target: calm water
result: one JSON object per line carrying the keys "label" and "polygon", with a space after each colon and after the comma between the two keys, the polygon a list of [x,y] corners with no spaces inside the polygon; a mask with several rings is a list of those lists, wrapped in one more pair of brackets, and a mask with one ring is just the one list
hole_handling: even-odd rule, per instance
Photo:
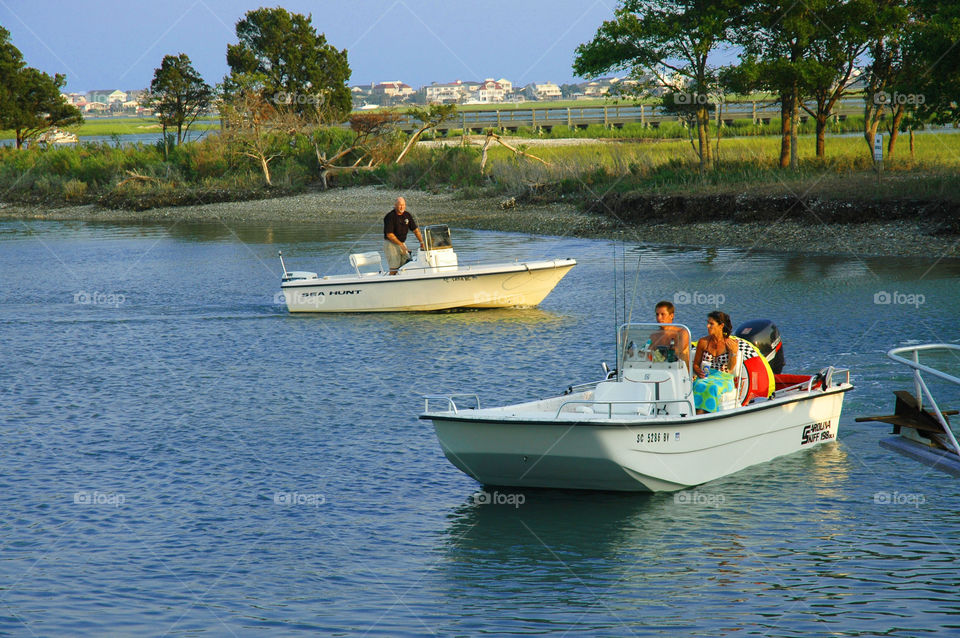
{"label": "calm water", "polygon": [[761,636],[848,635],[912,636],[960,632],[957,528],[960,482],[878,447],[887,426],[853,423],[854,416],[891,411],[892,389],[906,387],[906,375],[882,355],[895,344],[960,340],[957,261],[839,258],[627,246],[625,260],[641,268],[635,320],[652,320],[652,305],[661,298],[697,301],[679,307],[678,318],[703,335],[705,315],[717,302],[735,321],[772,317],[784,334],[788,371],[807,372],[828,364],[852,368],[857,389],[846,397],[839,442],[686,491],[682,496],[526,491],[520,506],[474,504],[479,486],[444,460],[429,423],[418,421],[422,393],[477,391],[486,405],[534,398],[598,376],[600,360],[613,360],[613,331],[624,278],[613,273],[624,249],[609,242],[456,231],[462,258],[575,257],[580,262],[538,309],[404,315],[290,316],[277,304],[280,247],[291,269],[345,272],[347,253],[379,249],[376,229],[341,226],[95,225],[80,223],[0,222],[0,424],[4,443],[0,485],[0,635],[450,635],[505,634]]}

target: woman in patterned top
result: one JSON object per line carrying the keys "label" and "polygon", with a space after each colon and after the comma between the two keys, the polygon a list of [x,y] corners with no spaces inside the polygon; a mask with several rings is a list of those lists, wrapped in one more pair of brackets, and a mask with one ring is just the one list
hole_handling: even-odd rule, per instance
{"label": "woman in patterned top", "polygon": [[696,379],[693,386],[696,412],[700,414],[719,411],[721,395],[735,390],[734,378],[732,372],[737,369],[738,359],[738,347],[736,341],[731,337],[732,325],[729,315],[719,310],[708,313],[707,325],[708,335],[698,341],[694,360],[693,369]]}

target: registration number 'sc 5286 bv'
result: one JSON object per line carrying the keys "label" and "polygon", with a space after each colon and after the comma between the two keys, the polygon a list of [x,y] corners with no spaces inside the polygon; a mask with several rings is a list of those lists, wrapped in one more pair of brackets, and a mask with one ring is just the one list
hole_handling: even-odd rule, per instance
{"label": "registration number 'sc 5286 bv'", "polygon": [[641,433],[637,434],[636,441],[638,443],[665,443],[670,441],[670,432],[648,432],[646,433]]}

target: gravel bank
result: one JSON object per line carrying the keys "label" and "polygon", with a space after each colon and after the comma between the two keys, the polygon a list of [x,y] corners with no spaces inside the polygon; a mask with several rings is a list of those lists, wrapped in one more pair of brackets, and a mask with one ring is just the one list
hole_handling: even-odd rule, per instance
{"label": "gravel bank", "polygon": [[201,206],[160,208],[137,212],[105,209],[93,205],[58,208],[44,208],[0,203],[0,218],[25,219],[144,222],[196,222],[200,221],[305,223],[331,221],[366,223],[388,211],[397,195],[405,195],[410,209],[422,224],[441,223],[470,228],[547,235],[569,235],[600,238],[618,238],[655,244],[683,246],[738,247],[765,251],[892,256],[919,256],[933,259],[960,258],[960,237],[928,234],[929,226],[920,221],[857,224],[763,223],[700,222],[691,224],[651,224],[630,228],[607,216],[583,213],[565,204],[501,206],[501,200],[487,198],[463,200],[448,194],[397,191],[378,187],[358,187],[265,200],[219,203]]}

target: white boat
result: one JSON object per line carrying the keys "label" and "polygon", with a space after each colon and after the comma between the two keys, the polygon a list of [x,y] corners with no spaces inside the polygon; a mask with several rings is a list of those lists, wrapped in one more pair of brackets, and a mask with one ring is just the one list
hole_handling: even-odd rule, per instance
{"label": "white boat", "polygon": [[[933,343],[895,348],[886,353],[891,360],[910,368],[914,383],[914,394],[907,391],[895,391],[896,402],[893,415],[858,417],[856,421],[878,421],[893,425],[893,436],[880,440],[880,446],[889,449],[953,476],[960,477],[960,447],[950,425],[948,417],[959,412],[940,408],[922,373],[960,388],[960,377],[949,374],[931,365],[930,359],[938,355],[950,357],[955,361],[960,352],[960,345],[941,343]],[[920,363],[920,352],[928,358],[925,364]]]}
{"label": "white boat", "polygon": [[78,142],[78,137],[76,134],[56,128],[50,128],[36,138],[38,143],[49,145],[58,144],[72,144]]}
{"label": "white boat", "polygon": [[451,243],[449,228],[445,224],[423,227],[424,250],[417,251],[413,259],[401,267],[397,275],[389,275],[383,267],[380,254],[376,252],[351,254],[350,262],[354,269],[352,274],[320,276],[313,272],[287,271],[285,265],[281,285],[283,298],[289,312],[363,312],[426,311],[456,308],[493,308],[538,305],[577,262],[573,259],[563,259],[471,265],[461,265]]}
{"label": "white boat", "polygon": [[828,367],[816,375],[776,375],[777,387],[772,396],[743,401],[749,394],[749,380],[741,377],[738,393],[724,397],[718,413],[695,414],[689,365],[662,348],[636,348],[660,328],[660,324],[625,324],[618,332],[618,367],[607,379],[570,388],[567,394],[503,407],[481,408],[477,395],[429,396],[421,419],[432,421],[443,452],[454,466],[484,484],[496,486],[635,491],[674,491],[707,482],[775,458],[836,440],[844,394],[852,388],[848,370]]}

